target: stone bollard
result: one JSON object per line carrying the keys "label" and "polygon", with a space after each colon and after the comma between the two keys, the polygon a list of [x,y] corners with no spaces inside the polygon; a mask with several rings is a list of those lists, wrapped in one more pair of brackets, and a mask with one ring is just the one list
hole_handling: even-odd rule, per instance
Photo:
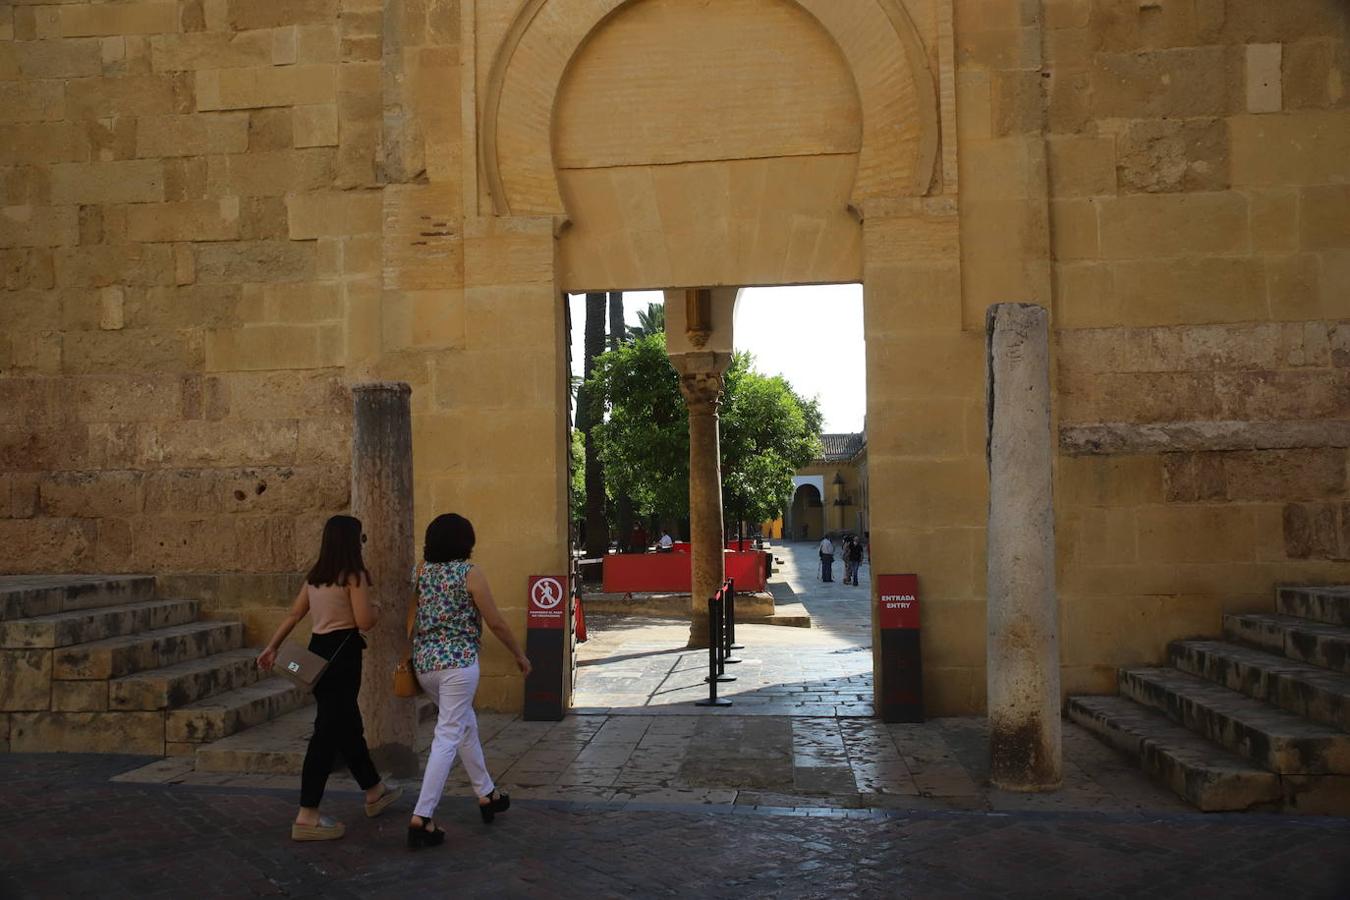
{"label": "stone bollard", "polygon": [[368,383],[353,386],[354,415],[351,494],[352,514],[361,520],[367,538],[363,556],[373,578],[372,600],[381,614],[375,627],[369,634],[359,701],[365,725],[365,734],[373,759],[381,773],[404,778],[417,775],[418,763],[414,748],[415,701],[394,697],[392,685],[395,666],[409,655],[405,615],[411,598],[410,573],[414,564],[413,543],[412,446],[410,411],[410,387],[404,383]]}
{"label": "stone bollard", "polygon": [[1009,303],[990,306],[987,317],[987,394],[989,491],[987,597],[987,684],[992,784],[1003,789],[1029,791],[1056,789],[1062,777],[1058,617],[1056,589],[1047,311],[1038,305]]}

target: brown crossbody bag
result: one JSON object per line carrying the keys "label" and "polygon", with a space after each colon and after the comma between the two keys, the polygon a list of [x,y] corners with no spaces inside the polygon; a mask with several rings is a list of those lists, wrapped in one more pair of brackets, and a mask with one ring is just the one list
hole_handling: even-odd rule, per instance
{"label": "brown crossbody bag", "polygon": [[[314,653],[294,641],[284,641],[277,651],[274,666],[279,672],[305,691],[312,692],[332,661]],[[352,635],[348,634],[334,653],[333,658],[339,655]]]}

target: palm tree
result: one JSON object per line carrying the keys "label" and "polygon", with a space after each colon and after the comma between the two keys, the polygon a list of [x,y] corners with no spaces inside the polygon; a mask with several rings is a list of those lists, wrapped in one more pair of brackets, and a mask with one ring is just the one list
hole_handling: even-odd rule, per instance
{"label": "palm tree", "polygon": [[[578,404],[578,427],[585,435],[586,555],[591,558],[604,555],[608,549],[609,537],[604,506],[605,495],[602,469],[592,431],[596,423],[592,418],[588,403],[583,397]],[[596,358],[605,351],[606,313],[606,294],[602,292],[586,293],[584,336],[583,378],[590,379]]]}
{"label": "palm tree", "polygon": [[653,334],[664,333],[665,329],[665,310],[664,303],[658,302],[649,305],[645,308],[638,311],[638,325],[632,326],[628,329],[629,337],[633,339],[639,339]]}
{"label": "palm tree", "polygon": [[622,292],[612,291],[608,295],[609,335],[608,350],[617,349],[619,345],[626,337],[624,324],[623,297]]}
{"label": "palm tree", "polygon": [[[610,472],[604,472],[607,492],[613,497],[615,520],[621,546],[626,543],[631,530],[633,518],[633,506],[627,487],[615,480]],[[629,336],[626,332],[622,292],[613,291],[608,294],[609,312],[609,350],[616,350]]]}

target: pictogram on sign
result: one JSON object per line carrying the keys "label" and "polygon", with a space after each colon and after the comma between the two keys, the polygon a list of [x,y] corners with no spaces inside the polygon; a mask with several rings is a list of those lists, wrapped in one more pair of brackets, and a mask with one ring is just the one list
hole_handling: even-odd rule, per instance
{"label": "pictogram on sign", "polygon": [[563,629],[564,621],[566,591],[564,578],[556,576],[530,576],[528,592],[529,602],[527,614],[527,628]]}

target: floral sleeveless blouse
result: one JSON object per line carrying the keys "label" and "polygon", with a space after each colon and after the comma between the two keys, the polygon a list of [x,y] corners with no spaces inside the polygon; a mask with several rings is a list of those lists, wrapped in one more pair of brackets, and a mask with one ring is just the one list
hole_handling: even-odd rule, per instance
{"label": "floral sleeveless blouse", "polygon": [[464,560],[444,563],[425,563],[420,574],[413,572],[419,599],[415,622],[413,644],[413,663],[415,671],[419,673],[471,666],[477,661],[482,631],[481,618],[467,588],[467,576],[472,566]]}

